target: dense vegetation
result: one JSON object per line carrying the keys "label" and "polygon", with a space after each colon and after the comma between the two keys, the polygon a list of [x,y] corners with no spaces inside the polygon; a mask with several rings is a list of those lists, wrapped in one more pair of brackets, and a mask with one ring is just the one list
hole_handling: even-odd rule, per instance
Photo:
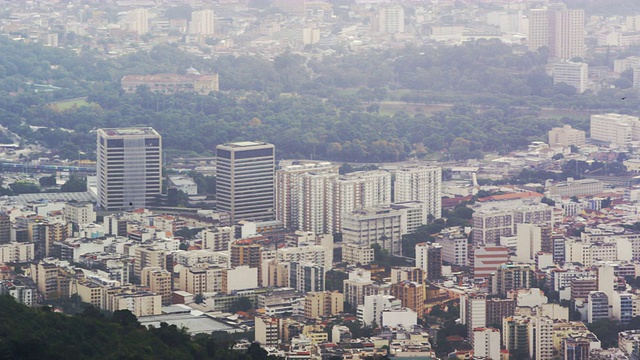
{"label": "dense vegetation", "polygon": [[[479,158],[486,152],[505,152],[522,147],[532,140],[543,140],[551,127],[569,123],[585,130],[587,117],[541,119],[538,114],[542,107],[630,112],[640,104],[627,78],[615,89],[607,89],[597,94],[576,94],[574,89],[563,84],[555,85],[544,71],[546,52],[516,54],[510,46],[495,41],[481,41],[453,47],[429,46],[350,54],[340,53],[306,61],[300,54],[284,53],[271,61],[251,56],[224,56],[207,60],[182,52],[173,45],[162,45],[117,59],[102,60],[95,49],[83,49],[80,56],[70,51],[17,43],[7,39],[0,39],[0,123],[29,141],[54,149],[63,159],[94,158],[95,136],[91,131],[100,127],[149,125],[161,131],[169,155],[189,153],[208,154],[218,143],[243,139],[257,139],[273,142],[282,157],[320,158],[355,162],[392,161],[442,151],[447,159]],[[191,94],[161,95],[142,88],[135,94],[122,94],[118,83],[123,75],[168,72],[183,73],[190,65],[204,73],[219,72],[221,92],[205,96]],[[50,106],[50,101],[86,96],[91,105],[62,109]],[[459,104],[447,110],[433,114],[424,113],[416,103],[438,103]],[[384,101],[400,101],[415,103],[392,115],[383,111]],[[601,64],[610,64],[616,56],[609,54],[595,60]],[[26,125],[46,126],[35,130]],[[636,49],[618,56],[634,54]]]}
{"label": "dense vegetation", "polygon": [[51,312],[50,308],[32,309],[16,303],[10,296],[0,296],[0,359],[7,359],[211,359],[250,360],[267,359],[267,352],[254,345],[246,353],[231,351],[232,342],[220,341],[208,335],[198,335],[193,338],[183,330],[163,323],[161,327],[147,329],[140,326],[135,317],[129,311],[117,311],[109,319],[93,307],[88,308],[79,316],[68,316]]}

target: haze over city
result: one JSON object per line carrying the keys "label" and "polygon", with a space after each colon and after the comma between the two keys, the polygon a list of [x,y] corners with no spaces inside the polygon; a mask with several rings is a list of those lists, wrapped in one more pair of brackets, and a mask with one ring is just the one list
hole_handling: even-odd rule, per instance
{"label": "haze over city", "polygon": [[0,359],[164,359],[301,360],[374,359],[597,360],[640,359],[640,0],[0,0]]}

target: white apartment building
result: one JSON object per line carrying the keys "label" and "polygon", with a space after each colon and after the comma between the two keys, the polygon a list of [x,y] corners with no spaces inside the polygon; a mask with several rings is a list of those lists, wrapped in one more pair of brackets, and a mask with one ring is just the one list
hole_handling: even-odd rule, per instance
{"label": "white apartment building", "polygon": [[383,310],[389,309],[393,309],[402,307],[401,300],[391,295],[369,295],[364,297],[364,304],[358,306],[357,311],[358,319],[365,325],[370,325],[375,322],[377,324],[381,326],[382,324],[382,316]]}
{"label": "white apartment building", "polygon": [[374,261],[374,254],[375,252],[373,248],[366,248],[361,246],[357,244],[347,243],[343,242],[342,247],[342,262],[354,265],[360,264],[361,265],[368,265]]}
{"label": "white apartment building", "polygon": [[441,218],[441,210],[442,186],[441,182],[442,176],[442,168],[434,166],[406,166],[398,168],[395,172],[394,195],[394,202],[420,201],[425,203],[427,207],[427,213],[431,215],[435,219]]}
{"label": "white apartment building", "polygon": [[2,280],[0,283],[0,295],[8,295],[13,297],[16,301],[29,307],[33,305],[34,294],[34,290],[23,284],[18,281],[12,280]]}
{"label": "white apartment building", "polygon": [[545,316],[537,316],[529,322],[529,332],[530,336],[533,335],[534,341],[530,343],[530,353],[533,353],[533,358],[539,360],[549,360],[553,359],[553,353],[554,349],[553,342],[553,327],[554,323],[553,319]]}
{"label": "white apartment building", "polygon": [[380,7],[378,14],[378,19],[379,23],[378,27],[380,32],[387,33],[404,33],[404,27],[405,17],[404,8],[400,5],[390,5],[392,4]]}
{"label": "white apartment building", "polygon": [[191,15],[191,20],[189,24],[189,34],[196,35],[209,36],[215,34],[215,14],[213,10],[207,9],[202,9],[204,10],[193,11]]}
{"label": "white apartment building", "polygon": [[[331,198],[325,198],[323,194],[331,193],[330,180],[334,177],[338,177],[338,167],[328,162],[305,162],[301,164],[286,166],[276,171],[275,185],[276,209],[276,219],[282,221],[285,227],[291,229],[304,229],[305,212],[314,214],[327,207],[332,210]],[[321,211],[320,213],[312,217],[317,220],[312,220],[310,226],[316,230],[309,230],[316,232],[328,215]],[[331,175],[325,177],[321,175]]]}
{"label": "white apartment building", "polygon": [[154,129],[148,127],[141,128],[97,129],[97,206],[106,210],[131,210],[139,208],[144,208],[155,201],[162,192],[162,138]]}
{"label": "white apartment building", "polygon": [[349,212],[367,207],[391,203],[391,174],[384,171],[366,171],[350,173],[342,176],[338,175],[338,168],[330,163],[323,162],[289,166],[277,171],[276,177],[276,213],[277,219],[282,221],[287,228],[309,231],[319,234],[335,233],[340,231],[341,217]]}
{"label": "white apartment building", "polygon": [[542,228],[533,224],[517,224],[517,244],[516,249],[517,261],[525,263],[533,263],[535,260],[535,255],[541,251],[542,241]]}
{"label": "white apartment building", "polygon": [[640,140],[640,119],[634,116],[610,113],[608,114],[599,114],[591,115],[590,124],[590,135],[591,139],[608,145],[613,148],[620,148],[625,149],[629,147],[632,141],[636,141]]}
{"label": "white apartment building", "polygon": [[575,88],[577,93],[582,93],[587,90],[588,82],[588,63],[566,61],[568,62],[560,62],[553,65],[552,73],[554,85],[564,83]]}
{"label": "white apartment building", "polygon": [[436,236],[436,240],[442,247],[442,261],[452,265],[467,266],[469,265],[468,250],[468,243],[467,236],[461,232],[461,229],[450,228],[442,231]]}
{"label": "white apartment building", "polygon": [[93,203],[66,203],[63,212],[65,221],[79,225],[90,224],[96,222],[96,213],[93,208]]}
{"label": "white apartment building", "polygon": [[137,8],[139,9],[134,9],[127,12],[125,17],[124,24],[127,30],[134,32],[140,35],[148,34],[149,30],[149,17],[148,10],[144,8]]}
{"label": "white apartment building", "polygon": [[34,243],[25,243],[11,242],[13,243],[0,244],[0,263],[24,263],[29,262],[34,260],[35,254]]}
{"label": "white apartment building", "polygon": [[560,146],[567,147],[571,145],[580,146],[584,145],[586,137],[585,131],[574,129],[569,125],[565,125],[562,127],[555,127],[550,130],[548,134],[548,139],[550,147],[556,146]]}
{"label": "white apartment building", "polygon": [[500,330],[493,328],[478,327],[473,329],[473,355],[478,358],[496,360],[501,359],[500,354]]}
{"label": "white apartment building", "polygon": [[310,245],[308,246],[278,248],[276,258],[280,262],[288,262],[311,263],[325,267],[324,268],[326,272],[332,269],[333,257],[333,247],[328,248],[318,245]]}
{"label": "white apartment building", "polygon": [[232,227],[216,227],[212,228],[203,230],[200,234],[202,238],[202,249],[206,250],[215,251],[225,251],[229,250],[229,244],[235,240],[235,229]]}
{"label": "white apartment building", "polygon": [[548,187],[549,195],[556,197],[567,197],[589,195],[594,195],[602,193],[604,189],[603,183],[594,179],[575,180],[570,178],[565,182],[560,182]]}
{"label": "white apartment building", "polygon": [[341,231],[343,235],[343,242],[353,244],[357,244],[363,248],[367,248],[374,244],[379,244],[382,249],[389,251],[390,254],[397,255],[402,255],[402,235],[405,233],[402,228],[402,216],[401,212],[388,208],[369,208],[361,210],[357,210],[342,217],[342,226]]}
{"label": "white apartment building", "polygon": [[517,234],[517,229],[516,225],[521,223],[542,224],[553,224],[553,208],[545,204],[522,204],[522,205],[510,208],[506,207],[502,207],[482,208],[473,213],[473,243],[477,245],[480,244],[497,244],[503,236],[511,236]]}

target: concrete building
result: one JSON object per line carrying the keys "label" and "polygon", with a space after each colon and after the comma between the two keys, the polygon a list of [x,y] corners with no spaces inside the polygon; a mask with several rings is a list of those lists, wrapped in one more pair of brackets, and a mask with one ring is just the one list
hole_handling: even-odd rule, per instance
{"label": "concrete building", "polygon": [[502,337],[503,347],[510,352],[521,352],[529,356],[533,355],[530,352],[530,344],[533,339],[530,333],[530,325],[531,319],[526,316],[511,316],[513,317],[508,317],[503,320],[503,328]]}
{"label": "concrete building", "polygon": [[272,220],[274,216],[274,180],[275,168],[274,145],[266,143],[245,141],[245,142],[228,143],[216,146],[217,169],[216,186],[217,210],[230,213],[232,222],[239,220]]}
{"label": "concrete building", "polygon": [[65,221],[78,225],[90,224],[96,222],[96,213],[93,208],[93,203],[66,203],[63,212]]}
{"label": "concrete building", "polygon": [[194,35],[198,35],[207,36],[214,35],[215,31],[215,14],[213,10],[207,9],[202,9],[204,10],[193,11],[191,15],[191,20],[189,23],[189,33]]}
{"label": "concrete building", "polygon": [[162,138],[153,128],[141,128],[97,129],[97,207],[107,210],[131,210],[139,208],[143,208],[156,202],[162,191]]}
{"label": "concrete building", "polygon": [[425,288],[423,284],[416,282],[406,281],[405,281],[391,285],[391,294],[401,301],[403,307],[409,308],[413,310],[421,317],[424,315],[426,298],[425,293]]}
{"label": "concrete building", "polygon": [[333,247],[328,248],[320,245],[308,245],[310,246],[290,247],[279,248],[277,251],[276,257],[279,262],[287,262],[310,263],[319,265],[324,267],[325,271],[330,271],[333,267]]}
{"label": "concrete building", "polygon": [[378,31],[385,33],[404,33],[405,17],[404,8],[400,5],[393,4],[389,4],[380,7],[378,11]]}
{"label": "concrete building", "polygon": [[442,231],[436,236],[436,240],[442,247],[442,261],[453,265],[465,266],[469,266],[469,247],[467,237],[467,235],[462,232],[462,228],[450,228]]}
{"label": "concrete building", "polygon": [[219,267],[203,265],[204,266],[190,267],[182,267],[179,274],[179,282],[176,287],[178,289],[192,294],[215,293],[222,292],[223,286],[222,282],[223,274],[225,269]]}
{"label": "concrete building", "polygon": [[325,291],[323,292],[310,292],[305,295],[304,314],[307,319],[316,319],[322,317],[327,317],[336,315],[344,311],[344,296],[342,293],[335,291]]}
{"label": "concrete building", "polygon": [[368,265],[374,261],[374,256],[375,250],[370,247],[363,247],[359,244],[345,243],[343,241],[342,248],[342,262],[354,265],[360,264],[361,265]]}
{"label": "concrete building", "polygon": [[[332,188],[330,185],[331,179],[339,177],[338,167],[328,162],[307,162],[300,164],[286,166],[276,171],[275,190],[276,206],[276,219],[282,221],[286,229],[303,229],[307,218],[313,218],[307,220],[311,225],[309,231],[318,231],[321,223],[324,228],[324,219],[332,217],[329,213],[333,208],[333,199],[329,196],[322,196],[322,194],[329,194]],[[316,222],[315,218],[319,218]]]}
{"label": "concrete building", "polygon": [[368,326],[374,323],[382,326],[382,314],[385,309],[396,309],[402,307],[402,301],[391,295],[370,295],[364,297],[364,304],[358,306],[357,309],[358,318],[364,325]]}
{"label": "concrete building", "polygon": [[418,318],[417,314],[414,310],[407,308],[398,308],[386,309],[382,311],[382,321],[381,325],[384,327],[411,329],[418,324]]}
{"label": "concrete building", "polygon": [[576,196],[593,195],[602,193],[604,188],[603,183],[594,179],[589,179],[577,180],[569,179],[565,182],[560,182],[548,187],[549,195],[556,197],[569,197]]}
{"label": "concrete building", "polygon": [[502,246],[479,246],[474,248],[472,265],[473,267],[473,275],[475,279],[482,278],[488,279],[493,272],[496,272],[499,266],[508,262],[509,258],[508,249]]}
{"label": "concrete building", "polygon": [[292,16],[300,17],[304,18],[307,14],[306,5],[306,0],[274,0],[273,6]]}
{"label": "concrete building", "polygon": [[25,305],[29,307],[33,305],[34,301],[34,289],[31,288],[25,285],[19,280],[0,280],[0,295],[8,295],[13,297],[17,302]]}
{"label": "concrete building", "polygon": [[406,166],[398,168],[395,172],[394,195],[394,202],[420,201],[425,203],[427,207],[427,218],[437,219],[441,218],[441,211],[442,205],[441,201],[442,195],[442,186],[441,182],[442,176],[442,168],[434,166]]}
{"label": "concrete building", "polygon": [[568,62],[562,62],[554,63],[552,73],[554,85],[562,83],[566,84],[575,88],[577,93],[582,93],[587,90],[588,82],[588,63],[566,61]]}
{"label": "concrete building", "polygon": [[436,280],[442,278],[442,246],[437,243],[421,243],[415,245],[416,262],[416,266],[424,271],[425,279],[432,280]]}
{"label": "concrete building", "polygon": [[277,346],[280,340],[280,325],[278,319],[274,318],[261,316],[257,316],[255,319],[255,341],[261,345],[265,347]]}
{"label": "concrete building", "polygon": [[135,247],[135,254],[134,275],[140,277],[141,277],[143,269],[148,267],[166,269],[166,256],[167,254],[165,250],[160,250],[148,247]]}
{"label": "concrete building", "polygon": [[610,319],[609,299],[607,295],[603,292],[597,291],[593,291],[589,293],[587,303],[587,322],[592,323],[598,320],[605,319]]}
{"label": "concrete building", "polygon": [[126,13],[125,22],[125,26],[127,30],[137,33],[139,35],[143,35],[149,33],[149,14],[147,9],[143,8],[140,8],[131,10]]}
{"label": "concrete building", "polygon": [[585,13],[583,9],[567,9],[565,4],[556,4],[540,9],[532,9],[529,14],[529,37],[528,42],[529,50],[534,52],[545,46],[548,48],[550,57],[562,60],[569,60],[575,57],[584,57],[586,53],[585,38]]}
{"label": "concrete building", "polygon": [[472,236],[474,245],[487,244],[498,244],[501,237],[508,237],[517,234],[517,224],[523,223],[538,224],[553,224],[553,208],[545,204],[524,204],[521,206],[510,208],[499,208],[495,207],[489,208],[483,208],[473,213],[473,232]]}
{"label": "concrete building", "polygon": [[565,125],[562,127],[556,127],[551,129],[548,134],[549,144],[551,147],[555,146],[559,146],[568,147],[572,145],[577,146],[583,146],[585,143],[586,136],[584,131],[572,128],[571,125]]}
{"label": "concrete building", "polygon": [[500,329],[480,327],[473,329],[473,353],[474,357],[494,360],[501,359],[500,346]]}
{"label": "concrete building", "polygon": [[510,291],[522,289],[527,289],[531,288],[533,273],[535,269],[532,264],[504,264],[499,266],[496,272],[492,274],[490,279],[491,283],[490,286],[493,293],[495,289],[495,293],[505,297]]}
{"label": "concrete building", "polygon": [[124,76],[121,80],[121,88],[126,93],[135,93],[139,87],[143,86],[148,88],[152,93],[173,94],[180,92],[193,92],[202,95],[208,95],[210,92],[219,90],[219,77],[217,73],[202,75],[196,72],[184,74],[171,73],[148,75],[141,75],[129,74]]}
{"label": "concrete building", "polygon": [[534,263],[536,254],[540,252],[542,248],[542,227],[534,224],[517,224],[517,240],[516,253],[518,261],[526,263]]}
{"label": "concrete building", "polygon": [[323,266],[311,263],[305,263],[291,262],[290,265],[289,286],[303,293],[324,291],[325,281],[325,271]]}
{"label": "concrete building", "polygon": [[403,233],[402,224],[402,215],[400,211],[396,211],[389,208],[368,208],[361,210],[357,210],[342,217],[342,225],[341,230],[344,242],[358,245],[363,248],[368,248],[374,244],[379,244],[382,250],[387,250],[390,254],[398,256],[402,254],[402,237]]}
{"label": "concrete building", "polygon": [[590,138],[597,142],[608,145],[613,148],[627,149],[631,144],[631,142],[640,140],[640,119],[635,116],[610,113],[608,114],[597,114],[591,115],[590,122]]}
{"label": "concrete building", "polygon": [[160,295],[162,304],[164,306],[172,304],[172,275],[170,272],[159,267],[147,267],[142,270],[141,281],[142,286],[148,287],[150,292]]}
{"label": "concrete building", "polygon": [[33,261],[35,258],[35,247],[34,243],[27,243],[11,242],[13,243],[0,244],[0,263],[10,264],[13,263],[25,263]]}
{"label": "concrete building", "polygon": [[215,228],[204,229],[200,234],[202,238],[202,250],[219,251],[225,251],[229,250],[231,244],[235,239],[235,229],[232,227],[213,227]]}
{"label": "concrete building", "polygon": [[532,335],[533,339],[530,344],[531,347],[529,352],[533,354],[533,358],[539,360],[552,360],[554,355],[553,338],[553,331],[554,319],[544,316],[536,316],[529,324],[529,333]]}

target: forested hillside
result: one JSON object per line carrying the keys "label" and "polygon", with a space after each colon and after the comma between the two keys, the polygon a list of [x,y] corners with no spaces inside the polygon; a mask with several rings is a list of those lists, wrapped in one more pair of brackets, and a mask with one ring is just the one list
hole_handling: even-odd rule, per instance
{"label": "forested hillside", "polygon": [[[147,52],[143,51],[116,59],[102,60],[95,51],[86,49],[77,55],[71,51],[18,43],[0,38],[0,123],[30,142],[39,143],[53,149],[63,158],[94,158],[95,137],[91,130],[101,127],[151,125],[162,133],[168,155],[210,153],[216,144],[232,140],[255,139],[275,143],[279,157],[307,157],[344,161],[394,161],[441,151],[449,159],[481,158],[484,152],[505,152],[520,148],[534,140],[544,140],[550,127],[568,123],[585,130],[587,117],[541,118],[538,111],[543,107],[629,112],[639,107],[638,98],[625,77],[617,83],[618,87],[595,94],[576,94],[574,89],[563,84],[554,85],[544,70],[546,56],[543,52],[516,54],[511,47],[498,42],[484,41],[453,47],[429,47],[347,54],[341,52],[308,60],[297,54],[285,53],[270,61],[258,57],[226,55],[207,60],[183,53],[175,45],[159,45]],[[204,96],[192,94],[159,95],[142,88],[135,94],[123,94],[118,83],[124,74],[182,73],[191,65],[203,73],[219,72],[221,92]],[[422,113],[412,105],[397,113],[380,111],[384,101],[395,102],[459,104],[438,114]],[[53,101],[86,96],[91,105],[61,110],[48,105]],[[605,63],[613,62],[613,56],[595,60]],[[26,125],[49,127],[35,130]]]}
{"label": "forested hillside", "polygon": [[140,326],[135,317],[129,311],[118,311],[110,318],[106,318],[95,308],[88,308],[79,316],[69,316],[51,312],[50,308],[32,309],[17,303],[10,296],[0,296],[0,359],[173,359],[255,360],[266,357],[266,352],[254,346],[247,353],[231,351],[231,343],[219,341],[208,335],[198,335],[193,339],[181,329],[166,324],[158,328],[147,329]]}

